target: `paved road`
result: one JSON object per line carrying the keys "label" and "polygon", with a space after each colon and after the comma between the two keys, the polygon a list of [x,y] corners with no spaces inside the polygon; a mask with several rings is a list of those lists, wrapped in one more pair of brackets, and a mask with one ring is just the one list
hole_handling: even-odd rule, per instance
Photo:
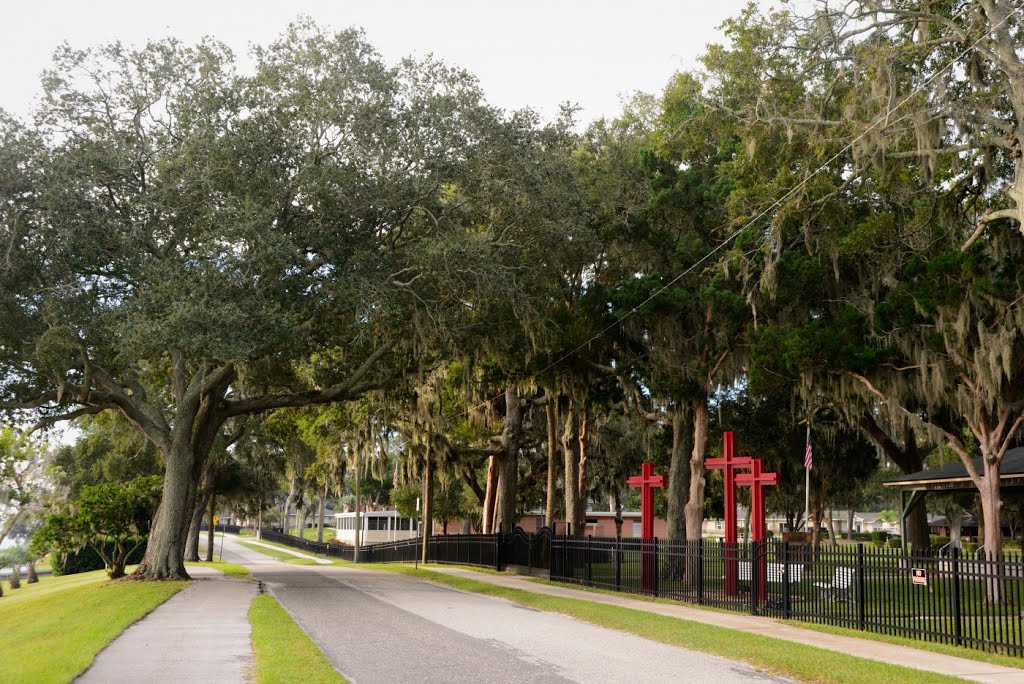
{"label": "paved road", "polygon": [[503,600],[441,587],[402,575],[338,567],[299,566],[278,562],[238,546],[229,538],[224,550],[225,560],[243,563],[261,580],[313,638],[340,672],[357,684],[369,682],[535,682],[539,683],[584,682],[771,682],[783,681],[757,672],[745,665],[661,644],[578,621],[565,616],[541,612]]}

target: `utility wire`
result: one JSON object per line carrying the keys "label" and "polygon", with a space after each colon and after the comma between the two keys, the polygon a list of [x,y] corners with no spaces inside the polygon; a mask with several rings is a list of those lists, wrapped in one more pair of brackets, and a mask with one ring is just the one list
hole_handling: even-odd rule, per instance
{"label": "utility wire", "polygon": [[[871,125],[777,200],[728,236],[714,248],[664,285],[639,304],[633,307],[620,318],[595,334],[587,340],[530,376],[532,380],[550,370],[603,336],[667,290],[684,277],[691,273],[739,236],[742,232],[751,227],[802,189],[813,178],[825,170],[835,161],[844,155],[876,128],[883,124],[892,125],[899,122],[913,114],[906,113],[894,121],[889,120],[892,115],[979,45],[986,37],[1005,23],[1012,17],[1021,13],[1024,6],[1019,6],[1011,11],[997,24],[993,26],[969,46],[949,60],[946,65],[934,73],[894,106],[876,119]],[[497,399],[489,399],[466,411],[482,409]],[[962,12],[967,12],[966,6]]]}

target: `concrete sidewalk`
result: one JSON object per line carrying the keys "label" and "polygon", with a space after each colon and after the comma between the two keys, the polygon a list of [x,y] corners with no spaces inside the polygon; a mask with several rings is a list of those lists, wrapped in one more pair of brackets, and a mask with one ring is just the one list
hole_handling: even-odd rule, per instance
{"label": "concrete sidewalk", "polygon": [[195,581],[124,632],[99,654],[93,664],[76,682],[106,684],[113,682],[197,682],[242,683],[251,679],[248,672],[252,658],[248,609],[258,590],[257,582],[226,578],[216,570],[192,566],[187,569]]}
{"label": "concrete sidewalk", "polygon": [[1024,681],[1024,669],[1013,668],[866,639],[836,635],[800,628],[774,619],[736,613],[726,613],[699,609],[682,605],[639,600],[625,594],[617,595],[586,591],[544,584],[514,575],[498,575],[442,566],[430,565],[427,570],[534,593],[608,604],[761,635],[822,648],[871,660],[954,676],[969,680],[994,684],[1017,684]]}

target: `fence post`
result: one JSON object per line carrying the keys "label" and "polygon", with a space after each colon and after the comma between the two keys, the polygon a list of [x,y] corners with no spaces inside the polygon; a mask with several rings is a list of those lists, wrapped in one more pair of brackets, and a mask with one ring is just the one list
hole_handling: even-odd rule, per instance
{"label": "fence post", "polygon": [[857,581],[856,585],[857,619],[858,629],[862,631],[865,630],[865,623],[866,601],[865,590],[866,586],[865,569],[865,556],[863,543],[858,543],[857,548],[857,566],[856,577]]}
{"label": "fence post", "polygon": [[759,572],[760,568],[759,559],[759,542],[752,541],[750,547],[751,589],[751,614],[756,616],[759,599],[759,585],[760,581]]}
{"label": "fence post", "polygon": [[954,632],[955,645],[962,646],[962,617],[960,595],[960,575],[959,558],[960,550],[956,548],[952,548],[952,561],[953,604],[954,618],[953,622]]}
{"label": "fence post", "polygon": [[567,565],[568,559],[568,553],[567,546],[568,533],[563,534],[562,558],[561,579],[566,580],[568,573]]}
{"label": "fence post", "polygon": [[592,583],[592,535],[587,535],[586,554],[586,582],[588,586]]}
{"label": "fence post", "polygon": [[615,545],[615,587],[617,591],[621,589],[621,536],[617,535]]}
{"label": "fence post", "polygon": [[495,570],[500,572],[502,569],[502,533],[498,532],[495,536],[496,545],[495,562]]}
{"label": "fence post", "polygon": [[[696,554],[694,554],[697,566],[696,570],[697,574],[697,601],[698,605],[703,604],[704,588],[704,572],[703,568],[704,542],[703,538],[693,541],[688,541],[684,542],[684,548],[688,547],[691,543],[696,545]],[[685,574],[685,565],[689,560],[691,556],[688,552],[683,556],[684,572]]]}
{"label": "fence post", "polygon": [[652,582],[653,580],[653,593],[654,597],[658,597],[659,589],[659,562],[658,541],[658,537],[653,537],[653,570],[652,568],[653,575]]}
{"label": "fence post", "polygon": [[783,581],[782,593],[783,611],[783,618],[788,620],[791,616],[791,599],[790,582],[789,559],[789,543],[784,540],[781,544],[781,557]]}

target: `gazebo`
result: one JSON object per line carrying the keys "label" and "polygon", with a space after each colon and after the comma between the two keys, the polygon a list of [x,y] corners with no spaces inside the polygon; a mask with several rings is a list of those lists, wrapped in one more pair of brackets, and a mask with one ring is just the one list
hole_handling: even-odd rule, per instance
{"label": "gazebo", "polygon": [[[900,496],[900,528],[903,548],[906,552],[906,519],[911,509],[929,492],[940,492],[961,491],[978,492],[964,464],[959,461],[940,468],[922,471],[883,482],[884,486],[898,489]],[[1007,451],[1004,455],[1000,470],[1001,490],[1016,489],[1024,489],[1024,447],[1018,447]],[[980,473],[983,469],[982,457],[977,457],[974,461],[974,466]]]}

